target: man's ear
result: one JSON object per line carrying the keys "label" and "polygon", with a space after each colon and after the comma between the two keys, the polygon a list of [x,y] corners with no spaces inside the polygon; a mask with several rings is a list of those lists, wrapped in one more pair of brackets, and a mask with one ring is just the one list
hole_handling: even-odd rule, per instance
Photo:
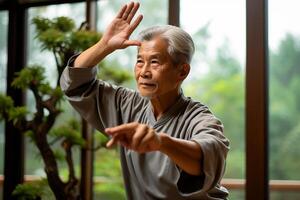
{"label": "man's ear", "polygon": [[182,81],[187,77],[190,71],[190,65],[186,63],[182,64],[181,63],[179,75],[179,79]]}

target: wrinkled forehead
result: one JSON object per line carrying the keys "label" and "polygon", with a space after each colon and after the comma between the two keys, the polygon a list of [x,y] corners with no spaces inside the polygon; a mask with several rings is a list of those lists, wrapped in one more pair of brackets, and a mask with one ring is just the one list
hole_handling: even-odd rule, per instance
{"label": "wrinkled forehead", "polygon": [[156,37],[150,40],[145,40],[141,42],[141,46],[138,47],[138,54],[154,53],[167,54],[168,54],[167,48],[168,50],[168,45],[166,41],[160,37]]}

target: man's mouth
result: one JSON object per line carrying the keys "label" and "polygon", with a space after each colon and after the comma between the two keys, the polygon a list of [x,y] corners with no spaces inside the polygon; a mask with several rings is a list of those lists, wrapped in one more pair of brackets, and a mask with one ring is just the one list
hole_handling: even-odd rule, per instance
{"label": "man's mouth", "polygon": [[156,84],[154,83],[144,82],[140,82],[139,85],[145,87],[156,87]]}
{"label": "man's mouth", "polygon": [[155,86],[157,84],[149,83],[140,83],[141,85],[150,86]]}

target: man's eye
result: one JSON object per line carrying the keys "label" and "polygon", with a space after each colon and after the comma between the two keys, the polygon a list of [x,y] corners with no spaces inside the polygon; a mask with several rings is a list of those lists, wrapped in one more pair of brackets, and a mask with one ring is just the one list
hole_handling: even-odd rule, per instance
{"label": "man's eye", "polygon": [[156,64],[160,63],[157,61],[159,60],[152,60],[151,63]]}

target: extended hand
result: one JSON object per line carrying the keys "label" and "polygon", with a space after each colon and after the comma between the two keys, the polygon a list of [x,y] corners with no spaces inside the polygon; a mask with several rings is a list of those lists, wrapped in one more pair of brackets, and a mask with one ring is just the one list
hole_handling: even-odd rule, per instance
{"label": "extended hand", "polygon": [[117,15],[105,31],[101,40],[113,51],[113,50],[125,48],[129,46],[139,46],[141,42],[134,40],[129,40],[129,38],[133,31],[134,31],[141,21],[143,17],[144,16],[140,15],[135,19],[133,23],[131,23],[131,22],[139,7],[139,3],[130,2],[129,4],[122,7]]}
{"label": "extended hand", "polygon": [[131,149],[140,153],[144,153],[152,151],[159,151],[165,154],[182,169],[186,172],[192,175],[201,175],[203,172],[201,163],[203,163],[203,153],[201,147],[198,143],[193,140],[188,140],[171,137],[165,133],[161,133],[157,134],[155,130],[144,124],[140,124],[136,122],[131,123],[105,129],[105,132],[113,137],[108,142],[106,147],[110,147],[117,143],[118,143],[127,148],[127,149]]}
{"label": "extended hand", "polygon": [[110,147],[117,143],[118,143],[127,148],[142,153],[159,150],[161,144],[161,140],[159,135],[155,132],[155,130],[144,124],[133,122],[134,123],[125,124],[118,126],[110,128],[107,128],[105,131],[106,133],[112,136],[111,140],[107,143],[107,147]]}

